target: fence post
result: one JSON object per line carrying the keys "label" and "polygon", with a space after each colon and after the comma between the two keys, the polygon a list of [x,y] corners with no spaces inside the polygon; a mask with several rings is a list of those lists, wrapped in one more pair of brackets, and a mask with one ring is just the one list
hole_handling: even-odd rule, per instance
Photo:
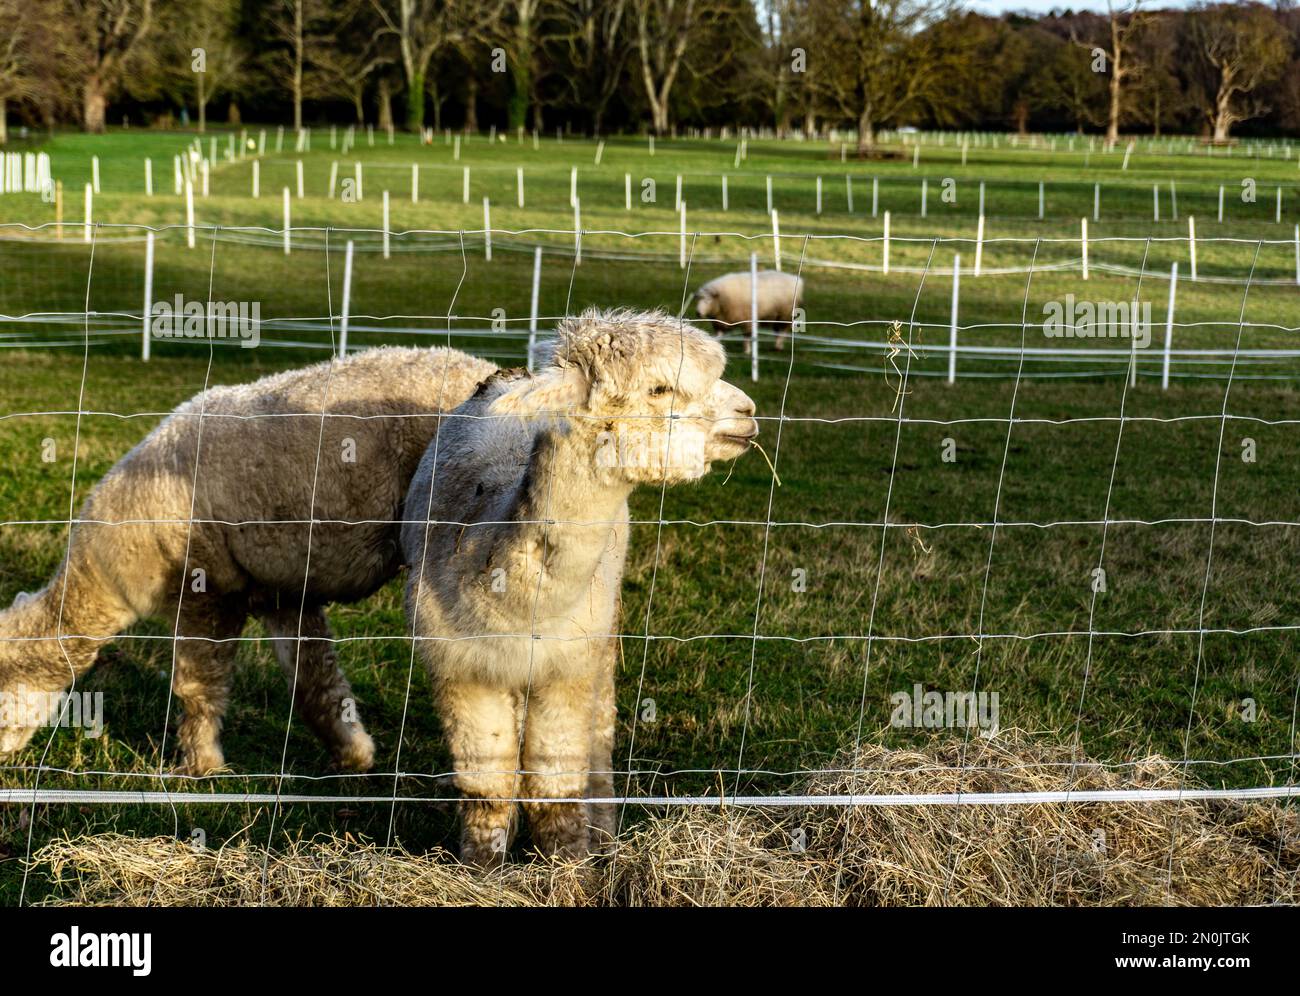
{"label": "fence post", "polygon": [[291,228],[290,189],[286,185],[283,189],[283,251],[286,256],[290,254],[291,248],[290,226]]}
{"label": "fence post", "polygon": [[154,253],[155,233],[151,231],[146,231],[144,279],[144,301],[142,337],[142,360],[147,363],[150,358],[150,334],[153,282]]}
{"label": "fence post", "polygon": [[329,184],[329,198],[334,200],[337,183],[338,162],[334,160],[331,165]]}
{"label": "fence post", "polygon": [[680,229],[679,238],[679,264],[680,268],[685,269],[687,264],[687,232],[686,205],[684,201],[679,204]]}
{"label": "fence post", "polygon": [[1160,219],[1159,204],[1159,188],[1158,183],[1153,185],[1153,221],[1158,223]]}
{"label": "fence post", "polygon": [[346,358],[353,266],[354,242],[350,240],[346,242],[342,300],[342,307],[340,324],[339,359]]}
{"label": "fence post", "polygon": [[847,174],[845,176],[847,212],[850,214],[854,213],[853,200],[852,177]]}
{"label": "fence post", "polygon": [[463,167],[462,202],[467,205],[469,203],[470,185],[470,168],[468,166]]}
{"label": "fence post", "polygon": [[775,268],[778,272],[782,270],[781,263],[780,236],[778,212],[772,209],[771,216],[773,240],[774,262]]}
{"label": "fence post", "polygon": [[729,192],[728,175],[723,173],[721,179],[722,210],[725,212],[729,210]]}
{"label": "fence post", "polygon": [[950,341],[948,371],[947,380],[949,384],[955,383],[957,355],[960,272],[960,254],[955,254],[953,260],[953,272],[950,321]]}
{"label": "fence post", "polygon": [[1040,180],[1039,184],[1038,195],[1038,219],[1043,221],[1044,217],[1045,197],[1044,182]]}
{"label": "fence post", "polygon": [[252,163],[251,190],[252,197],[257,200],[260,196],[260,160],[254,159]]}
{"label": "fence post", "polygon": [[923,219],[927,217],[928,183],[927,179],[923,178],[921,186],[921,216]]}
{"label": "fence post", "polygon": [[363,188],[363,169],[361,161],[355,161],[354,166],[355,191],[356,201],[360,202],[364,199]]}
{"label": "fence post", "polygon": [[816,177],[816,214],[822,214],[822,178],[820,175]]}
{"label": "fence post", "polygon": [[891,216],[890,211],[887,210],[884,215],[883,242],[883,275],[889,275],[890,257],[890,224]]}
{"label": "fence post", "polygon": [[1219,189],[1218,208],[1218,222],[1222,224],[1224,215],[1224,186],[1220,185]]}
{"label": "fence post", "polygon": [[982,272],[982,254],[985,226],[985,216],[981,213],[978,219],[977,228],[975,251],[974,276],[978,278]]}
{"label": "fence post", "polygon": [[581,265],[581,222],[580,201],[575,200],[573,207],[574,216],[575,256],[575,266]]}
{"label": "fence post", "polygon": [[149,158],[145,158],[145,180],[146,196],[153,197],[152,160]]}
{"label": "fence post", "polygon": [[382,234],[383,256],[386,259],[390,258],[390,200],[389,191],[385,190],[382,193]]}
{"label": "fence post", "polygon": [[298,198],[301,199],[304,197],[304,169],[302,160],[297,160],[296,167],[296,193]]}
{"label": "fence post", "polygon": [[631,178],[630,173],[625,173],[625,211],[631,211]]}
{"label": "fence post", "polygon": [[769,174],[766,178],[766,204],[769,215],[773,210],[773,203],[772,180],[771,176]]}
{"label": "fence post", "polygon": [[757,253],[751,253],[750,260],[750,305],[751,309],[750,324],[751,354],[751,380],[756,383],[759,379],[758,360],[758,276]]}
{"label": "fence post", "polygon": [[1081,219],[1081,263],[1082,279],[1086,281],[1089,276],[1088,243],[1088,226],[1087,217]]}
{"label": "fence post", "polygon": [[1178,265],[1175,261],[1171,266],[1163,360],[1162,367],[1162,389],[1167,391],[1169,384],[1171,357],[1171,351],[1178,272]]}
{"label": "fence post", "polygon": [[99,159],[97,155],[92,157],[92,180],[93,190],[95,194],[100,193],[100,178]]}
{"label": "fence post", "polygon": [[485,261],[491,262],[492,258],[492,248],[491,225],[490,202],[489,197],[483,197],[483,214],[485,246]]}
{"label": "fence post", "polygon": [[522,167],[517,167],[516,171],[517,201],[517,206],[522,209],[525,205],[524,173]]}
{"label": "fence post", "polygon": [[534,251],[534,259],[531,296],[528,345],[527,352],[527,367],[531,373],[534,365],[534,352],[538,327],[539,298],[542,255],[542,249],[539,245]]}
{"label": "fence post", "polygon": [[411,190],[411,200],[413,204],[418,203],[419,197],[419,168],[417,163],[412,163]]}
{"label": "fence post", "polygon": [[872,217],[874,218],[878,216],[878,177],[873,177],[872,182]]}
{"label": "fence post", "polygon": [[1190,275],[1192,282],[1197,282],[1197,265],[1195,225],[1194,216],[1189,216],[1188,222],[1189,226],[1189,232],[1188,236],[1190,256]]}

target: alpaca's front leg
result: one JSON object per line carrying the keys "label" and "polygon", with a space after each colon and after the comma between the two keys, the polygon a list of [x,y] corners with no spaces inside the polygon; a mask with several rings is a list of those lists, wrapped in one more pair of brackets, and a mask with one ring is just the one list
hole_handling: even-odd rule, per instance
{"label": "alpaca's front leg", "polygon": [[511,801],[518,793],[518,769],[519,747],[514,693],[498,687],[466,683],[441,683],[437,694],[439,709],[451,752],[457,786],[466,797],[462,810],[461,860],[466,863],[488,866],[503,863],[512,841],[516,827],[516,805]]}
{"label": "alpaca's front leg", "polygon": [[[612,638],[596,680],[593,698],[594,702],[589,775],[586,794],[588,798],[611,798],[615,792],[612,752],[616,721],[616,706],[614,690],[614,670],[617,657],[617,638]],[[617,831],[616,805],[612,803],[588,803],[588,814],[592,851],[601,853],[611,850]]]}
{"label": "alpaca's front leg", "polygon": [[556,681],[531,690],[525,721],[524,778],[525,809],[534,841],[542,853],[581,858],[589,853],[588,805],[584,802],[533,802],[528,799],[569,799],[584,800],[588,793],[589,771],[592,756],[593,710],[596,698],[592,674],[581,679]]}

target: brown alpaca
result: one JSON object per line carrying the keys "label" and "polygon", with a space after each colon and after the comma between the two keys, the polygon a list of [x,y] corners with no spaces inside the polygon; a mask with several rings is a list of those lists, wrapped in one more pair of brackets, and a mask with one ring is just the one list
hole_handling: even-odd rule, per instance
{"label": "brown alpaca", "polygon": [[[398,526],[407,485],[440,420],[435,415],[464,401],[495,366],[454,350],[382,348],[235,386],[213,388],[183,404],[110,470],[89,495],[71,533],[68,555],[51,581],[36,594],[19,596],[0,616],[0,693],[48,702],[91,668],[101,645],[140,618],[159,615],[175,626],[173,688],[184,712],[178,729],[184,772],[204,775],[224,766],[219,734],[228,701],[238,637],[249,614],[261,617],[273,637],[277,658],[295,690],[295,706],[343,767],[365,771],[373,762],[374,745],[351,708],[349,683],[338,667],[322,606],[330,601],[353,601],[369,595],[399,571]],[[0,726],[0,758],[25,747],[39,726]]]}
{"label": "brown alpaca", "polygon": [[[619,593],[628,538],[628,496],[638,484],[662,485],[701,478],[715,460],[732,459],[748,450],[758,430],[751,398],[720,379],[726,360],[721,346],[703,332],[663,313],[617,312],[588,312],[563,324],[535,378],[519,371],[498,373],[454,412],[420,463],[407,498],[401,544],[408,562],[407,607],[419,649],[429,669],[465,805],[461,849],[463,860],[483,864],[501,860],[515,830],[514,800],[606,798],[613,794],[611,749],[615,725],[614,671]],[[613,805],[525,801],[532,836],[541,850],[575,856],[607,841],[614,830]]]}

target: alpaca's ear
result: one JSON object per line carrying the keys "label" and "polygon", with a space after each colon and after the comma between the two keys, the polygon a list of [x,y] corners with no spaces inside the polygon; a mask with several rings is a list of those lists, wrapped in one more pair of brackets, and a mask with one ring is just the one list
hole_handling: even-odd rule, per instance
{"label": "alpaca's ear", "polygon": [[534,378],[524,380],[495,399],[488,408],[492,414],[529,416],[549,411],[562,412],[583,405],[588,399],[590,386],[580,371],[571,367],[563,369],[552,369]]}

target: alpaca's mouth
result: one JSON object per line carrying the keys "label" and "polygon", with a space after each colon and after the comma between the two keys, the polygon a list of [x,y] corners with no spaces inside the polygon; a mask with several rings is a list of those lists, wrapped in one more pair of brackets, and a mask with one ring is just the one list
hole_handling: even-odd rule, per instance
{"label": "alpaca's mouth", "polygon": [[721,438],[733,444],[746,449],[751,446],[758,433],[755,432],[747,434],[721,434]]}

